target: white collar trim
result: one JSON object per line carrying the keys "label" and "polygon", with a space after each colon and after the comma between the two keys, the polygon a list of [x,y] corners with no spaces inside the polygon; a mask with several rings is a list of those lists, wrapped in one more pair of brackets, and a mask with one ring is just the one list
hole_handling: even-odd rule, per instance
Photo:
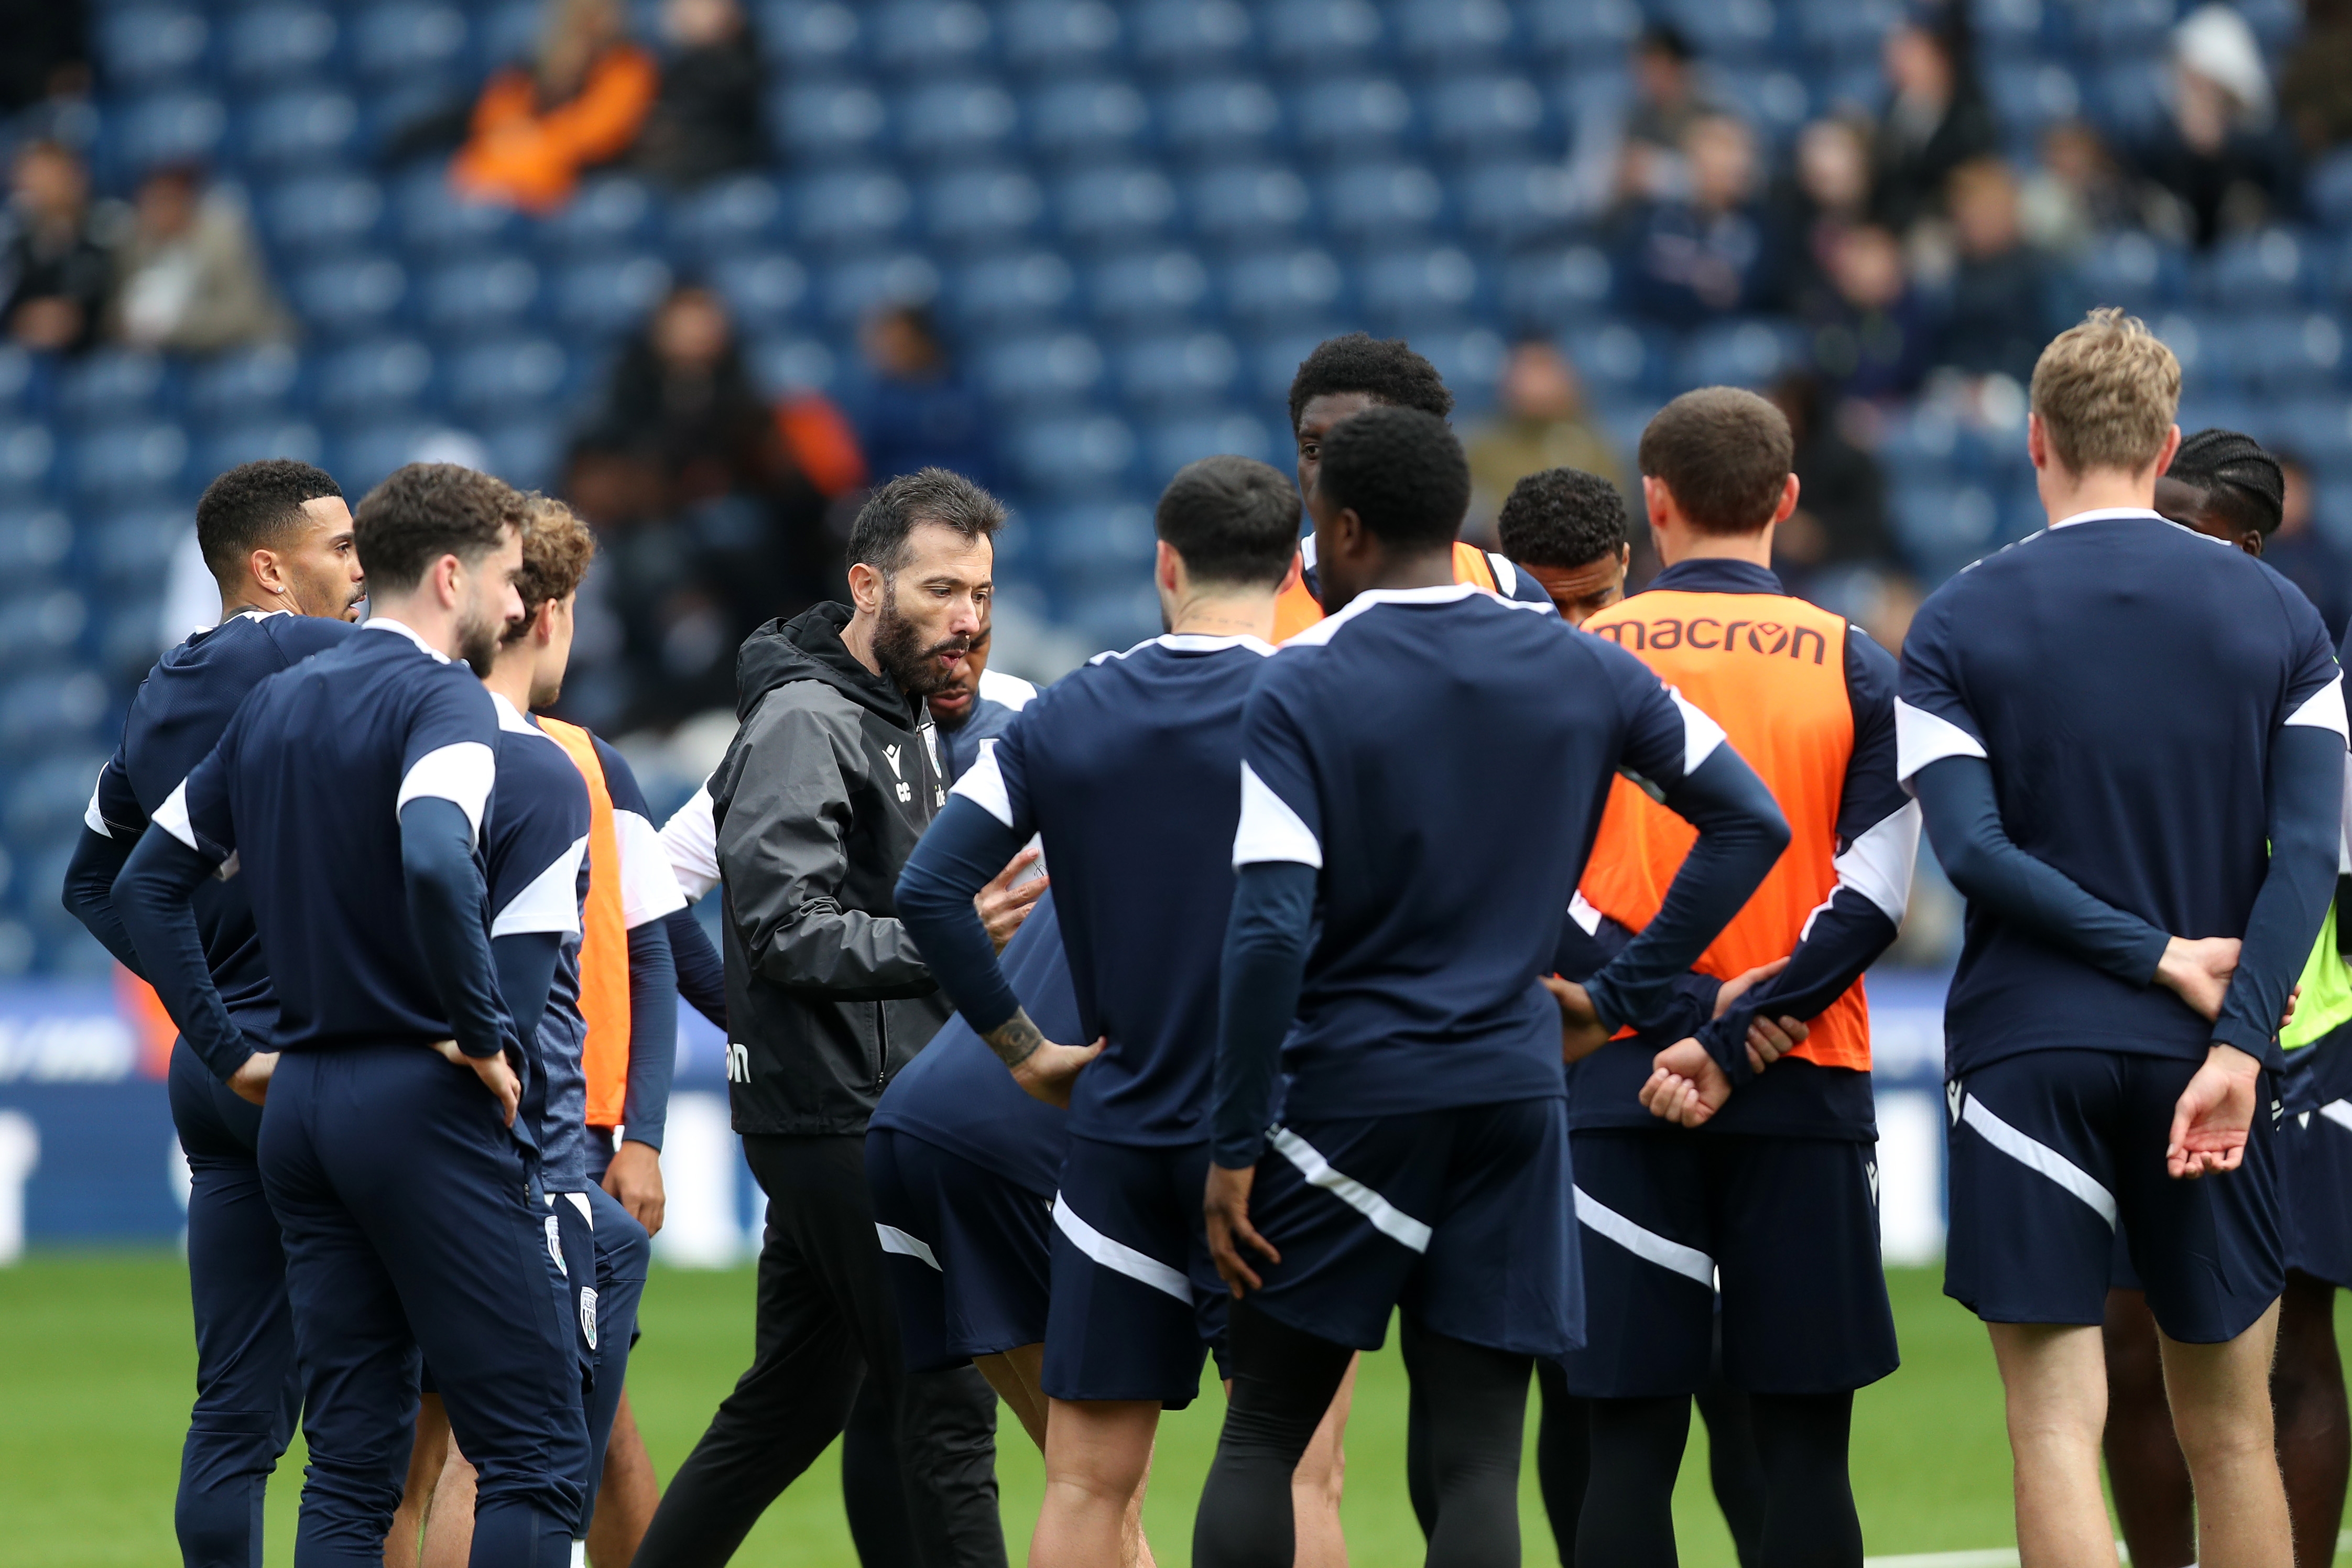
{"label": "white collar trim", "polygon": [[1262,656],[1269,656],[1276,650],[1262,639],[1246,634],[1225,636],[1168,633],[1139,643],[1124,650],[1108,650],[1093,657],[1089,663],[1099,664],[1115,659],[1125,659],[1149,647],[1157,647],[1185,653],[1208,653],[1236,647],[1244,647]]}
{"label": "white collar trim", "polygon": [[437,661],[445,664],[452,662],[446,655],[432,646],[413,628],[396,619],[382,616],[373,616],[362,625],[363,629],[381,629],[404,637],[423,651]]}
{"label": "white collar trim", "polygon": [[2053,522],[2049,526],[2053,530],[2086,522],[2127,520],[2169,521],[2153,510],[2126,507],[2096,509],[2078,512]]}
{"label": "white collar trim", "polygon": [[545,732],[530,723],[525,716],[503,695],[495,691],[489,691],[497,713],[499,728],[503,731],[545,736]]}

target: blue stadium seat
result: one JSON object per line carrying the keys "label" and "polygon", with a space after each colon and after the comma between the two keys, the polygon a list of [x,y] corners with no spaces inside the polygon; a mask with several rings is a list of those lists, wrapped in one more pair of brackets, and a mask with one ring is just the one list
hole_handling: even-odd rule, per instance
{"label": "blue stadium seat", "polygon": [[1173,187],[1160,171],[1144,165],[1113,165],[1082,171],[1060,180],[1054,194],[1054,204],[1062,231],[1076,240],[1094,242],[1145,237],[1165,230],[1178,214]]}
{"label": "blue stadium seat", "polygon": [[1980,52],[1994,58],[2030,58],[2046,52],[2050,44],[2043,0],[1984,0],[1970,10],[1975,42]]}
{"label": "blue stadium seat", "polygon": [[1302,144],[1319,153],[1360,153],[1368,148],[1401,141],[1412,129],[1413,119],[1412,99],[1398,82],[1387,77],[1350,77],[1310,84],[1296,96],[1291,119]]}
{"label": "blue stadium seat", "polygon": [[1796,38],[1805,52],[1823,62],[1875,62],[1884,36],[1904,18],[1905,12],[1898,0],[1812,0],[1797,7],[1794,18]]}
{"label": "blue stadium seat", "polygon": [[411,339],[390,338],[354,344],[331,353],[319,365],[314,400],[322,411],[340,417],[404,413],[419,404],[428,388],[435,370],[432,353],[423,343]]}
{"label": "blue stadium seat", "polygon": [[1275,0],[1261,11],[1263,55],[1286,75],[1301,72],[1361,68],[1379,58],[1387,40],[1384,21],[1378,8],[1365,0]]}
{"label": "blue stadium seat", "polygon": [[2344,364],[2344,335],[2338,318],[2328,313],[2292,309],[2274,312],[2231,310],[2224,329],[2209,333],[2208,346],[2219,351],[2234,380],[2264,398],[2285,398],[2323,394],[2336,387]]}
{"label": "blue stadium seat", "polygon": [[795,200],[798,237],[804,242],[826,247],[884,242],[901,231],[912,208],[912,198],[905,183],[897,174],[878,169],[845,169],[815,174],[800,186]]}
{"label": "blue stadium seat", "polygon": [[1771,0],[1669,0],[1664,12],[1708,60],[1725,62],[1751,60],[1762,58],[1773,48],[1779,24]]}
{"label": "blue stadium seat", "polygon": [[667,227],[671,252],[683,263],[703,262],[761,248],[775,242],[782,235],[785,203],[776,183],[762,174],[744,174],[729,177],[677,196],[668,204]]}
{"label": "blue stadium seat", "polygon": [[423,324],[440,335],[462,338],[511,330],[532,315],[541,293],[540,269],[522,257],[504,255],[449,264],[425,275],[419,288],[418,316]]}
{"label": "blue stadium seat", "polygon": [[2168,72],[2160,61],[2126,59],[2105,64],[2090,80],[2086,104],[2090,114],[2110,139],[2126,145],[2140,142],[2153,132],[2166,116],[2168,89]]}
{"label": "blue stadium seat", "polygon": [[445,403],[454,411],[474,419],[509,416],[518,410],[546,407],[559,400],[568,383],[572,367],[562,343],[545,336],[515,336],[454,348],[445,357],[443,382]]}
{"label": "blue stadium seat", "polygon": [[1220,403],[1232,395],[1241,368],[1240,355],[1232,340],[1221,331],[1201,331],[1138,338],[1121,345],[1116,354],[1118,386],[1129,404],[1156,406]]}
{"label": "blue stadium seat", "polygon": [[191,484],[201,484],[242,463],[270,458],[289,458],[320,465],[325,459],[325,445],[317,426],[304,420],[281,419],[222,427],[198,440]]}
{"label": "blue stadium seat", "polygon": [[299,175],[273,184],[265,191],[258,205],[262,231],[279,251],[299,256],[365,247],[376,239],[385,208],[383,194],[375,182],[359,174]]}
{"label": "blue stadium seat", "polygon": [[407,275],[399,263],[385,258],[356,255],[314,264],[295,275],[290,283],[290,294],[306,324],[332,336],[352,337],[383,331],[397,315],[407,295]]}
{"label": "blue stadium seat", "polygon": [[239,12],[228,22],[221,53],[226,74],[234,80],[259,85],[316,78],[327,69],[339,40],[340,28],[333,12],[316,5],[286,3],[259,5]]}
{"label": "blue stadium seat", "polygon": [[1241,408],[1224,407],[1155,419],[1145,430],[1145,480],[1161,486],[1182,467],[1203,457],[1230,453],[1264,461],[1281,461],[1285,448],[1262,416]]}
{"label": "blue stadium seat", "polygon": [[2233,310],[2248,307],[2297,304],[2317,293],[2320,248],[2293,229],[2274,225],[2257,232],[2230,235],[2219,242],[2198,279],[2203,298]]}
{"label": "blue stadium seat", "polygon": [[851,258],[828,268],[822,276],[818,303],[826,321],[845,330],[852,329],[875,310],[896,305],[925,305],[937,296],[940,284],[938,269],[928,256],[919,251],[898,251]]}
{"label": "blue stadium seat", "polygon": [[[109,713],[108,689],[99,676],[86,669],[61,677],[54,671],[11,680],[0,693],[0,741],[16,758],[26,760],[66,751],[82,752],[103,743],[100,731]],[[57,884],[62,885],[62,866]]]}
{"label": "blue stadium seat", "polygon": [[77,492],[89,499],[149,494],[173,489],[180,484],[189,464],[190,442],[184,427],[163,419],[125,423],[93,430],[73,443],[71,479]]}
{"label": "blue stadium seat", "polygon": [[1485,160],[1473,166],[1458,185],[1465,230],[1488,243],[1509,246],[1555,229],[1570,218],[1572,195],[1566,171],[1555,161]]}
{"label": "blue stadium seat", "polygon": [[28,421],[11,423],[0,421],[0,497],[24,497],[40,494],[47,487],[55,467],[57,444],[47,424]]}
{"label": "blue stadium seat", "polygon": [[1526,8],[1527,45],[1540,58],[1588,65],[1597,58],[1609,58],[1613,67],[1622,65],[1622,55],[1637,35],[1644,19],[1635,0],[1587,0],[1583,3],[1536,5]]}
{"label": "blue stadium seat", "polygon": [[1277,165],[1244,164],[1213,168],[1193,178],[1188,192],[1188,203],[1193,224],[1205,237],[1222,241],[1284,235],[1296,231],[1307,219],[1313,206],[1307,184],[1293,170]]}
{"label": "blue stadium seat", "polygon": [[1145,67],[1177,77],[1237,62],[1247,55],[1254,33],[1249,12],[1233,0],[1145,0],[1129,16],[1133,57]]}
{"label": "blue stadium seat", "polygon": [[468,34],[465,10],[457,5],[428,0],[394,0],[367,6],[350,24],[349,58],[362,80],[383,81],[419,77],[437,79],[456,74],[464,60]]}
{"label": "blue stadium seat", "polygon": [[1285,324],[1302,316],[1318,320],[1339,310],[1345,292],[1346,276],[1337,261],[1319,247],[1297,246],[1243,255],[1234,259],[1225,271],[1223,292],[1228,312],[1244,321],[1266,325]]}
{"label": "blue stadium seat", "polygon": [[511,485],[527,489],[551,489],[560,479],[565,438],[561,426],[549,420],[522,420],[493,426],[482,437],[492,459],[489,471]]}
{"label": "blue stadium seat", "polygon": [[406,250],[422,260],[450,254],[473,254],[521,236],[523,220],[509,207],[463,200],[451,190],[443,169],[436,167],[407,176],[396,192],[394,203],[394,229]]}
{"label": "blue stadium seat", "polygon": [[868,9],[869,55],[882,68],[911,74],[969,69],[982,62],[994,32],[986,10],[969,0],[887,0]]}
{"label": "blue stadium seat", "polygon": [[1718,78],[1725,100],[1736,112],[1752,121],[1769,142],[1776,145],[1790,141],[1811,116],[1814,101],[1811,92],[1801,76],[1785,68],[1767,68],[1726,69]]}
{"label": "blue stadium seat", "polygon": [[2032,137],[2051,123],[2074,118],[2082,109],[2083,92],[2073,70],[2053,61],[2024,58],[1995,62],[1985,71],[1984,85],[1997,117],[2006,132]]}
{"label": "blue stadium seat", "polygon": [[1134,430],[1124,421],[1105,412],[1024,421],[1015,428],[1010,444],[1015,467],[1031,489],[1049,494],[1098,493],[1120,481],[1134,464],[1139,446]]}
{"label": "blue stadium seat", "polygon": [[1466,252],[1453,245],[1390,250],[1372,257],[1361,266],[1359,294],[1365,307],[1392,329],[1429,321],[1456,322],[1471,310],[1480,295],[1480,269]]}
{"label": "blue stadium seat", "polygon": [[259,168],[307,172],[340,162],[355,150],[361,122],[358,104],[349,94],[328,88],[300,87],[277,93],[252,105],[242,115],[239,143],[246,163]]}
{"label": "blue stadium seat", "polygon": [[1922,575],[1933,582],[1957,572],[1997,546],[2002,524],[2000,501],[1992,489],[1976,482],[1955,485],[1915,483],[1908,475],[1891,475],[1890,510],[1904,554]]}
{"label": "blue stadium seat", "polygon": [[812,79],[821,79],[857,59],[862,32],[857,9],[833,0],[765,0],[755,8],[756,23],[762,52],[771,64]]}
{"label": "blue stadium seat", "polygon": [[805,268],[787,253],[749,254],[723,259],[710,268],[708,276],[744,331],[757,335],[771,334],[800,319],[808,301],[809,281]]}
{"label": "blue stadium seat", "polygon": [[37,586],[62,571],[75,542],[75,531],[68,512],[55,506],[17,504],[0,507],[0,581],[20,589]]}
{"label": "blue stadium seat", "polygon": [[1162,98],[1159,115],[1162,138],[1171,151],[1188,157],[1225,154],[1255,149],[1277,132],[1281,123],[1281,103],[1263,81],[1243,77],[1218,77],[1180,83]]}
{"label": "blue stadium seat", "polygon": [[301,356],[289,344],[269,344],[226,351],[190,369],[185,402],[191,420],[211,426],[240,422],[281,412],[292,400],[303,366]]}
{"label": "blue stadium seat", "polygon": [[793,162],[812,164],[870,150],[878,145],[888,119],[882,96],[871,86],[854,80],[793,82],[772,92],[767,104],[770,127]]}
{"label": "blue stadium seat", "polygon": [[84,425],[116,422],[156,414],[165,405],[173,390],[168,363],[161,354],[146,351],[109,346],[93,350],[63,366],[57,387],[58,409],[70,421]]}
{"label": "blue stadium seat", "polygon": [[977,357],[978,384],[992,401],[1016,408],[1083,406],[1097,394],[1104,380],[1104,356],[1094,337],[1085,332],[1068,330],[998,340],[985,347]]}
{"label": "blue stadium seat", "polygon": [[542,0],[501,0],[480,10],[473,31],[476,71],[483,75],[505,67],[529,64],[545,24],[545,9]]}
{"label": "blue stadium seat", "polygon": [[123,111],[115,144],[127,172],[132,173],[159,163],[182,160],[207,161],[218,151],[227,127],[228,114],[220,99],[205,92],[171,92],[148,95],[134,100]]}
{"label": "blue stadium seat", "polygon": [[2186,255],[2179,247],[2140,233],[2127,232],[2101,240],[2076,267],[2076,279],[2089,304],[2114,304],[2142,313],[2179,301],[2185,295],[2188,267]]}
{"label": "blue stadium seat", "polygon": [[1444,210],[1444,186],[1431,169],[1418,163],[1377,162],[1358,164],[1329,175],[1322,189],[1322,208],[1333,231],[1341,237],[1376,243],[1410,236],[1436,225]]}
{"label": "blue stadium seat", "polygon": [[1017,70],[1065,74],[1099,68],[1114,58],[1123,32],[1118,12],[1101,0],[1015,0],[1001,12],[1002,55],[1006,64]]}
{"label": "blue stadium seat", "polygon": [[1508,58],[1519,39],[1512,9],[1501,0],[1405,0],[1391,10],[1396,50],[1408,64],[1423,70],[1451,69],[1497,63]]}
{"label": "blue stadium seat", "polygon": [[60,834],[68,837],[87,805],[93,780],[107,758],[103,749],[61,754],[44,759],[21,772],[8,790],[5,811],[5,826],[12,837],[21,842],[54,841]]}
{"label": "blue stadium seat", "polygon": [[1028,234],[1045,211],[1045,196],[1034,179],[1019,168],[989,167],[960,170],[941,175],[929,184],[920,204],[929,235],[951,244],[997,242]]}
{"label": "blue stadium seat", "polygon": [[1064,571],[1090,572],[1108,564],[1128,571],[1148,571],[1156,538],[1150,507],[1136,503],[1097,503],[1046,509],[1033,520],[1041,553]]}
{"label": "blue stadium seat", "polygon": [[1802,361],[1803,353],[1797,328],[1768,319],[1717,322],[1696,330],[1684,342],[1675,375],[1678,383],[1685,385],[1727,384],[1760,389]]}
{"label": "blue stadium seat", "polygon": [[[87,602],[79,592],[50,585],[13,590],[0,599],[0,656],[11,668],[29,663],[54,665],[58,659],[71,656],[88,630],[90,619]],[[142,549],[152,557],[153,542],[142,539]],[[190,524],[181,517],[177,527],[183,533]],[[103,569],[107,552],[101,544],[100,563]],[[83,799],[87,802],[89,781],[85,781]]]}
{"label": "blue stadium seat", "polygon": [[537,235],[545,254],[559,258],[592,252],[635,248],[650,241],[655,236],[658,213],[653,194],[641,181],[624,175],[606,175],[585,181],[571,201],[541,221]]}
{"label": "blue stadium seat", "polygon": [[444,427],[410,416],[404,418],[381,418],[352,426],[330,441],[331,468],[348,494],[362,494],[396,469],[432,449],[436,437],[444,434]]}
{"label": "blue stadium seat", "polygon": [[555,274],[551,292],[552,316],[559,327],[601,340],[635,328],[670,288],[673,275],[667,263],[654,253],[615,255],[570,263]]}
{"label": "blue stadium seat", "polygon": [[2074,20],[2080,40],[2093,57],[2108,59],[2127,56],[2153,57],[2164,53],[2176,16],[2176,0],[2103,0],[2099,5],[2081,8]]}
{"label": "blue stadium seat", "polygon": [[1669,353],[1665,344],[1622,322],[1611,322],[1604,325],[1571,327],[1565,335],[1564,350],[1581,375],[1604,395],[1614,396],[1659,391],[1667,373]]}
{"label": "blue stadium seat", "polygon": [[2339,234],[2352,228],[2352,149],[2339,148],[2318,158],[2311,166],[2306,181],[2306,193],[2313,210],[2323,226]]}
{"label": "blue stadium seat", "polygon": [[1129,83],[1115,79],[1093,79],[1055,83],[1041,89],[1027,104],[1031,146],[1047,156],[1098,158],[1134,149],[1139,142],[1150,121],[1145,98]]}
{"label": "blue stadium seat", "polygon": [[821,340],[805,337],[778,337],[755,341],[746,353],[754,380],[768,396],[778,397],[799,392],[829,390],[836,376],[839,357]]}
{"label": "blue stadium seat", "polygon": [[2341,396],[2302,397],[2257,412],[2251,411],[2242,422],[2228,427],[2245,429],[2265,442],[2302,458],[2326,481],[2352,480],[2352,423]]}
{"label": "blue stadium seat", "polygon": [[0,343],[0,420],[29,406],[37,394],[37,389],[46,377],[41,374],[47,367],[45,363],[37,363],[33,353],[14,343]]}
{"label": "blue stadium seat", "polygon": [[1064,312],[1076,294],[1076,276],[1067,260],[1056,250],[1041,248],[980,258],[956,269],[949,279],[944,298],[950,311],[961,321],[978,328],[1003,328],[1055,318]]}
{"label": "blue stadium seat", "polygon": [[125,88],[145,89],[191,74],[205,58],[212,29],[199,8],[181,5],[130,6],[105,14],[98,27],[98,40],[110,80]]}
{"label": "blue stadium seat", "polygon": [[1433,84],[1423,95],[1432,139],[1438,146],[1458,153],[1482,156],[1525,146],[1542,131],[1546,109],[1543,96],[1530,80],[1517,75],[1480,74],[1451,79]]}
{"label": "blue stadium seat", "polygon": [[925,82],[898,100],[894,117],[900,151],[917,159],[976,158],[995,155],[1010,139],[1018,124],[1018,111],[1011,95],[994,81],[981,79]]}
{"label": "blue stadium seat", "polygon": [[1184,317],[1204,302],[1209,290],[1208,270],[1196,255],[1186,249],[1173,247],[1135,252],[1112,258],[1094,268],[1087,281],[1089,302],[1099,319],[1130,323]]}

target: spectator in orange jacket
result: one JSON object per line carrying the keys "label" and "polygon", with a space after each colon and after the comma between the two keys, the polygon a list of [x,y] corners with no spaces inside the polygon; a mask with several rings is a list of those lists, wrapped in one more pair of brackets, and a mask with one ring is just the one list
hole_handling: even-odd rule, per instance
{"label": "spectator in orange jacket", "polygon": [[550,0],[535,62],[504,68],[488,80],[474,108],[469,137],[452,163],[451,178],[460,191],[478,200],[506,203],[537,214],[551,213],[570,199],[581,171],[614,161],[632,147],[656,96],[659,72],[651,55],[627,40],[620,0]]}

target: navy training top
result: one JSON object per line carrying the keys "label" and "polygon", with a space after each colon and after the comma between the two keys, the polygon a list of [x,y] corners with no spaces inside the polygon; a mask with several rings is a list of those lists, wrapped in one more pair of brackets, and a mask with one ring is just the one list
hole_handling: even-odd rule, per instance
{"label": "navy training top", "polygon": [[[1941,586],[1919,610],[1904,645],[1897,721],[1900,778],[1951,755],[1984,758],[1993,775],[2002,826],[2018,849],[2050,865],[2091,895],[2175,936],[2242,936],[2266,872],[2271,744],[2284,725],[2311,725],[2345,733],[2345,710],[2334,651],[2319,616],[2301,593],[2254,557],[2138,510],[2084,512],[1979,561]],[[2231,1016],[2210,1025],[2167,989],[2111,975],[1971,904],[1945,1017],[1949,1077],[2028,1050],[2072,1047],[2199,1060]],[[2263,1040],[2277,1032],[2273,1019],[2253,1027]]]}
{"label": "navy training top", "polygon": [[234,715],[217,745],[153,814],[153,822],[214,862],[236,861],[236,879],[245,882],[279,1007],[272,1048],[297,1051],[384,1042],[430,1044],[454,1035],[410,922],[398,812],[409,798],[437,797],[458,805],[478,835],[495,773],[499,729],[493,700],[465,663],[450,661],[398,622],[376,618],[332,647],[261,682]]}
{"label": "navy training top", "polygon": [[1206,1139],[1217,1034],[1217,983],[1225,924],[1234,894],[1231,850],[1241,808],[1236,779],[1244,703],[1273,647],[1255,637],[1168,634],[1123,652],[1101,654],[1031,700],[954,788],[1022,840],[1040,835],[1064,920],[1060,923],[1079,1016],[1075,1044],[1107,1038],[1106,1050],[1077,1076],[1072,1093],[1070,1132],[1101,1142],[1171,1146]]}

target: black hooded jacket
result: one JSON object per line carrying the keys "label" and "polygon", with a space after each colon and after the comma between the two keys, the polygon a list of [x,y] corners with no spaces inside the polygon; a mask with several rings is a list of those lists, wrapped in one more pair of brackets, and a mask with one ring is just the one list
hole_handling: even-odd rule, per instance
{"label": "black hooded jacket", "polygon": [[894,885],[909,852],[945,799],[929,724],[920,703],[859,663],[841,641],[849,607],[825,603],[788,622],[772,621],[752,634],[738,655],[738,733],[709,784],[724,889],[724,953],[730,1037],[727,1061],[734,1129],[747,1134],[862,1134],[882,1089],[943,1023],[949,1006],[893,910]]}

